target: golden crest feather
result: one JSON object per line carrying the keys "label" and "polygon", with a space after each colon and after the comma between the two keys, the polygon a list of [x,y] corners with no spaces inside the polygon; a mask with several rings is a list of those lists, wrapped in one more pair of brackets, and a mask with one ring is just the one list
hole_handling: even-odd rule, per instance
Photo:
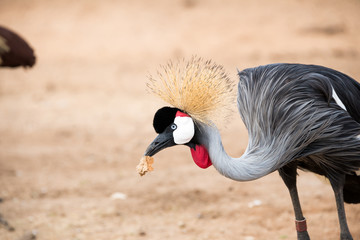
{"label": "golden crest feather", "polygon": [[234,90],[235,86],[226,73],[223,66],[214,63],[210,60],[205,61],[201,58],[197,57],[193,57],[188,61],[183,60],[176,63],[170,61],[167,65],[160,67],[163,69],[157,73],[157,79],[150,75],[147,86],[150,91],[172,106],[182,110],[196,120],[207,124],[218,123],[228,117],[234,104],[235,97]]}

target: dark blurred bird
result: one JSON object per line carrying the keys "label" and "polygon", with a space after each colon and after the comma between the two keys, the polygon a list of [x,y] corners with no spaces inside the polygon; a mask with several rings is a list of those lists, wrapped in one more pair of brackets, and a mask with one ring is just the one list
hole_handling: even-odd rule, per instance
{"label": "dark blurred bird", "polygon": [[36,58],[33,50],[26,41],[14,32],[4,27],[0,26],[0,67],[17,67],[21,66],[25,67],[31,67],[35,64]]}
{"label": "dark blurred bird", "polygon": [[[31,67],[35,64],[36,58],[33,50],[26,41],[14,32],[4,27],[0,26],[0,67],[17,67],[22,66],[26,68]],[[13,231],[14,229],[3,217],[0,213],[0,225],[1,225],[10,231]]]}
{"label": "dark blurred bird", "polygon": [[328,178],[334,191],[340,226],[341,240],[353,239],[348,228],[343,202],[360,204],[360,84],[350,77],[335,70],[320,66],[296,64],[273,64],[246,69],[238,73],[239,79],[237,96],[238,110],[248,130],[249,140],[245,153],[239,158],[233,158],[227,155],[223,147],[220,135],[213,120],[222,118],[230,105],[234,103],[231,99],[233,86],[222,67],[210,62],[194,58],[187,63],[171,64],[166,65],[163,72],[159,73],[158,79],[150,77],[148,89],[173,106],[159,109],[155,114],[153,123],[155,131],[159,134],[146,150],[144,155],[152,156],[161,150],[174,145],[189,145],[194,162],[200,167],[206,168],[212,165],[224,176],[239,181],[248,181],[257,179],[277,170],[288,188],[294,208],[297,234],[299,240],[310,240],[307,230],[306,222],[301,209],[296,185],[297,169],[310,171]]}

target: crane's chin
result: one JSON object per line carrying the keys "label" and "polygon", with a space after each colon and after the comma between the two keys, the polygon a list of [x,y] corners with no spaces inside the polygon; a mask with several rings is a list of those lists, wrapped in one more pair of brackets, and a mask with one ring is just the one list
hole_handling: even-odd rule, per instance
{"label": "crane's chin", "polygon": [[176,145],[173,139],[173,138],[172,134],[168,133],[162,133],[158,135],[148,147],[146,150],[144,154],[146,156],[152,156],[164,149],[172,146]]}

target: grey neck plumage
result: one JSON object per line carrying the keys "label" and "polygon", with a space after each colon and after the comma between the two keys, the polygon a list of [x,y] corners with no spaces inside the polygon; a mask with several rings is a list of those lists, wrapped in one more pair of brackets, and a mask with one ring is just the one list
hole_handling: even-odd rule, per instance
{"label": "grey neck plumage", "polygon": [[241,157],[237,158],[232,158],[226,153],[222,143],[220,134],[215,126],[202,125],[200,129],[201,135],[200,140],[199,138],[200,143],[204,145],[208,151],[209,155],[214,167],[224,176],[237,181],[248,181],[257,179],[266,175],[272,172],[277,169],[278,165],[278,159],[273,159],[274,154],[266,154],[266,150],[258,148],[259,149],[251,149],[250,152],[248,147],[245,152]]}

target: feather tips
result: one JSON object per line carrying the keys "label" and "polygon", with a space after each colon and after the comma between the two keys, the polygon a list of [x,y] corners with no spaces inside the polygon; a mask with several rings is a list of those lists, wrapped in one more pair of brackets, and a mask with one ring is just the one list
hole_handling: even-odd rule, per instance
{"label": "feather tips", "polygon": [[206,124],[217,123],[221,120],[228,117],[234,102],[235,98],[234,84],[227,75],[223,67],[209,60],[205,61],[201,58],[193,57],[188,61],[183,60],[176,63],[170,61],[166,66],[161,66],[162,70],[158,72],[156,78],[150,75],[147,85],[149,91],[156,95],[169,104],[185,112],[196,120]]}

